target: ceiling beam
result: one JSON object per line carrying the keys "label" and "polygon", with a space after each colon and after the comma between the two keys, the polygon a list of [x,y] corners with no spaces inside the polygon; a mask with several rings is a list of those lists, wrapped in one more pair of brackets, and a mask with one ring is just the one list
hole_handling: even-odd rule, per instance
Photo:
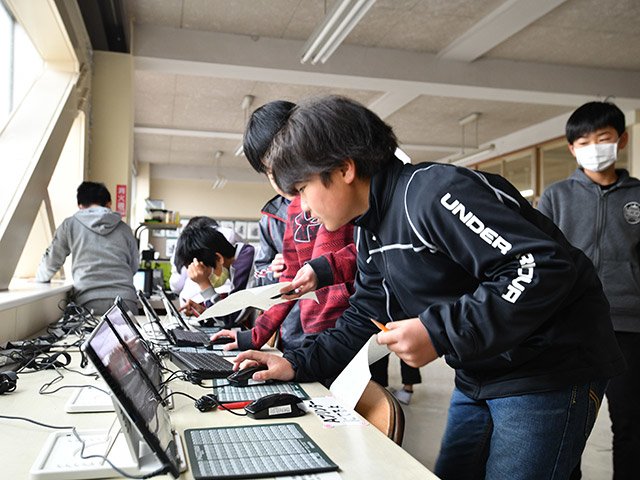
{"label": "ceiling beam", "polygon": [[482,59],[469,63],[441,59],[432,54],[389,49],[342,45],[327,64],[320,66],[301,65],[297,59],[303,42],[262,37],[257,39],[248,36],[143,25],[137,26],[134,52],[136,69],[182,75],[197,75],[265,82],[329,87],[376,91],[383,93],[423,95],[568,106],[575,106],[597,98],[612,96],[622,109],[640,109],[640,72],[546,64],[494,59]]}
{"label": "ceiling beam", "polygon": [[471,28],[440,51],[437,56],[442,59],[468,62],[472,62],[512,36],[537,20],[566,1],[566,0],[508,0],[499,7],[483,18]]}

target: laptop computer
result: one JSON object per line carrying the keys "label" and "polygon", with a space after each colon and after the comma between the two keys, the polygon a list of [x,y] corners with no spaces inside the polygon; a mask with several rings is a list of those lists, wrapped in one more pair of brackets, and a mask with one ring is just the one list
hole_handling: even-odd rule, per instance
{"label": "laptop computer", "polygon": [[[157,313],[150,304],[148,300],[142,291],[138,290],[137,293],[138,298],[142,305],[147,318],[157,329],[167,342],[174,346],[185,347],[203,346],[208,344],[211,336],[203,332],[197,331],[186,330],[181,327],[176,327],[172,329],[168,329],[163,325],[161,320]],[[178,313],[178,317],[184,322],[181,316]],[[172,305],[170,301],[168,303]]]}
{"label": "laptop computer", "polygon": [[158,290],[166,310],[183,329],[186,330],[203,332],[208,335],[216,333],[223,328],[218,326],[209,327],[196,326],[188,323],[184,316],[180,313],[165,291],[159,287]]}

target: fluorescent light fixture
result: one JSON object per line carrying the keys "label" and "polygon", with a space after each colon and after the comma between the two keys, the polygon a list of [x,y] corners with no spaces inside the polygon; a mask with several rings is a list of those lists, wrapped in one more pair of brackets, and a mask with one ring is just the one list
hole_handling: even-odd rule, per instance
{"label": "fluorescent light fixture", "polygon": [[401,160],[404,164],[408,164],[411,163],[411,159],[408,154],[398,147],[397,147],[395,151],[395,156]]}
{"label": "fluorescent light fixture", "polygon": [[464,126],[472,122],[474,122],[478,120],[480,116],[480,113],[476,112],[474,112],[458,120],[458,122],[460,126]]}
{"label": "fluorescent light fixture", "polygon": [[212,187],[210,188],[215,189],[221,189],[227,184],[228,180],[225,176],[221,175],[216,175],[213,180]]}
{"label": "fluorescent light fixture", "polygon": [[489,144],[487,146],[469,151],[468,153],[463,153],[449,158],[447,161],[452,164],[460,166],[465,166],[469,164],[474,160],[479,157],[488,152],[495,150],[495,144]]}
{"label": "fluorescent light fixture", "polygon": [[534,190],[532,189],[525,189],[518,192],[524,197],[530,197],[534,195]]}
{"label": "fluorescent light fixture", "polygon": [[239,157],[243,155],[244,155],[243,146],[243,145],[241,142],[240,144],[237,148],[234,153],[235,156]]}
{"label": "fluorescent light fixture", "polygon": [[305,63],[311,59],[311,63],[315,65],[319,61],[324,64],[334,52],[367,12],[372,7],[376,0],[338,0],[322,22],[313,33],[305,44],[301,57],[301,63]]}

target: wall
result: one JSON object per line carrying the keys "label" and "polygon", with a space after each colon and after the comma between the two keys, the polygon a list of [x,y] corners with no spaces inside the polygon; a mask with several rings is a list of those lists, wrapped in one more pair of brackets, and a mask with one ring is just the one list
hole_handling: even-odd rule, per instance
{"label": "wall", "polygon": [[181,217],[189,216],[204,215],[219,219],[239,219],[256,220],[260,218],[260,211],[266,202],[276,194],[265,178],[264,183],[229,183],[222,189],[211,189],[211,180],[198,180],[176,179],[172,180],[156,179],[151,179],[150,197],[154,199],[164,199],[166,209],[180,212]]}
{"label": "wall", "polygon": [[112,208],[116,211],[116,185],[121,184],[127,185],[127,220],[131,218],[131,172],[133,153],[133,110],[134,106],[133,89],[133,61],[131,55],[111,52],[95,51],[92,81],[91,124],[89,151],[89,163],[88,180],[105,183],[111,193],[113,202]]}

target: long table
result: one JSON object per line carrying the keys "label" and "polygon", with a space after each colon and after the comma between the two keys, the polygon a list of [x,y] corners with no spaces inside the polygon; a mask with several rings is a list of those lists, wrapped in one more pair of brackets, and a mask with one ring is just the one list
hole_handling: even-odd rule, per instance
{"label": "long table", "polygon": [[[302,417],[274,420],[255,420],[248,417],[239,417],[217,409],[203,414],[195,408],[191,399],[174,394],[174,409],[169,413],[174,427],[181,437],[185,429],[206,427],[291,422],[298,423],[304,430],[340,468],[339,475],[344,479],[388,479],[400,475],[403,479],[433,479],[438,478],[415,459],[371,425],[345,426],[325,428],[317,415],[311,412]],[[49,395],[42,395],[37,392],[42,385],[54,379],[58,375],[52,369],[39,372],[20,374],[16,391],[0,396],[0,414],[20,416],[55,425],[74,426],[80,429],[110,428],[116,413],[65,413],[65,405],[73,390],[65,389]],[[0,460],[2,467],[2,478],[28,479],[30,468],[52,430],[21,421],[8,420],[0,418]],[[176,380],[170,383],[171,390],[187,393],[197,398],[211,391],[181,380]],[[50,388],[53,389],[65,385],[86,385],[95,381],[76,373],[64,371],[64,378]],[[329,391],[319,383],[304,383],[303,387],[311,398],[330,395]],[[70,368],[79,369],[79,355],[75,354]],[[179,477],[185,479],[192,479],[192,471],[188,470]],[[172,478],[167,475],[155,478]]]}

